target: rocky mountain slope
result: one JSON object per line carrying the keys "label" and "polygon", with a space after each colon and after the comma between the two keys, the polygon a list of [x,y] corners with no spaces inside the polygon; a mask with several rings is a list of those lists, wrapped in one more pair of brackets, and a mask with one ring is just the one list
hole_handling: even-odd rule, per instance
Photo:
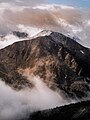
{"label": "rocky mountain slope", "polygon": [[43,80],[47,85],[49,87],[52,89],[57,91],[62,90],[65,94],[71,96],[69,97],[74,97],[76,96],[80,98],[87,95],[88,91],[90,90],[89,86],[90,80],[90,49],[84,47],[78,43],[74,40],[59,33],[55,32],[51,32],[50,35],[43,36],[28,40],[17,42],[5,48],[0,50],[0,78],[15,89],[21,89],[25,87],[33,87],[32,83],[29,82],[26,77],[22,76],[23,71],[28,70],[30,74],[34,74],[32,75],[38,76],[43,79]]}
{"label": "rocky mountain slope", "polygon": [[42,111],[37,112],[31,115],[29,119],[28,117],[27,120],[90,120],[90,101],[84,101],[84,102],[73,104],[60,107],[56,107],[58,108],[48,110]]}

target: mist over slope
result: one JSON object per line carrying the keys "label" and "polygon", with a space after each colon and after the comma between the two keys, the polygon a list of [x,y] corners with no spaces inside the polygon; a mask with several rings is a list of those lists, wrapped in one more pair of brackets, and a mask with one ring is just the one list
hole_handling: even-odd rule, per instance
{"label": "mist over slope", "polygon": [[[0,79],[0,120],[16,120],[25,119],[29,117],[31,113],[35,112],[35,111],[47,109],[53,108],[57,106],[60,106],[66,104],[68,104],[72,101],[66,100],[65,100],[63,96],[62,96],[56,92],[53,91],[46,86],[39,77],[31,76],[27,73],[23,73],[28,77],[28,80],[32,82],[34,86],[32,89],[27,88],[20,91],[16,91],[11,88],[11,87],[7,85],[3,82]],[[72,102],[74,102],[73,100]]]}

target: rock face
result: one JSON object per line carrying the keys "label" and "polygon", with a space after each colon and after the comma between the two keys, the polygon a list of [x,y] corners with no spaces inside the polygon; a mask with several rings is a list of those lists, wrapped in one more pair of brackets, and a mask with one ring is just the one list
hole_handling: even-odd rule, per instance
{"label": "rock face", "polygon": [[15,88],[21,89],[24,87],[29,86],[27,87],[32,87],[31,83],[17,71],[21,70],[25,70],[28,69],[30,74],[38,75],[51,89],[56,90],[62,90],[67,94],[71,96],[77,95],[79,97],[85,96],[87,92],[89,90],[90,74],[90,49],[84,47],[72,39],[61,34],[56,32],[51,32],[51,34],[47,36],[38,37],[30,40],[28,40],[17,42],[5,48],[0,50],[0,78]]}
{"label": "rock face", "polygon": [[14,31],[13,30],[13,35],[14,35],[20,38],[24,38],[28,37],[28,34],[24,32]]}

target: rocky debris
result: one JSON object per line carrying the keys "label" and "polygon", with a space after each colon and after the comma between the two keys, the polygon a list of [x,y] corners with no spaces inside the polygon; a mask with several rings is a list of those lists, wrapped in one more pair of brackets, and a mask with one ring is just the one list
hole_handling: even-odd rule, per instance
{"label": "rocky debris", "polygon": [[82,80],[83,81],[79,80],[81,81],[75,81],[71,84],[70,89],[70,91],[74,92],[74,94],[76,94],[79,98],[83,96],[83,98],[86,94],[86,97],[88,93],[86,92],[90,90],[89,89],[88,83],[87,83]]}
{"label": "rocky debris", "polygon": [[[17,77],[17,74],[21,76],[23,76],[18,72],[20,68],[21,69],[23,70],[28,69],[30,74],[32,74],[36,76],[38,76],[43,79],[44,82],[52,89],[57,91],[60,90],[64,91],[68,95],[73,97],[74,95],[73,96],[74,93],[78,96],[78,93],[82,92],[84,97],[84,93],[87,91],[89,91],[89,86],[87,80],[87,78],[90,78],[90,49],[84,47],[72,39],[61,34],[56,32],[51,32],[51,34],[46,36],[39,37],[29,40],[28,40],[17,42],[1,50],[0,51],[0,76],[7,84],[7,80],[14,88],[14,84],[17,84],[17,86],[16,87],[17,89],[19,85],[20,87],[21,82],[19,82],[20,84],[19,83],[15,81],[24,81],[23,82],[24,86],[26,81],[26,86],[27,86],[27,82],[30,84],[26,78],[23,79],[22,77]],[[82,50],[84,53],[84,54],[81,52]],[[79,96],[79,97],[83,97],[81,96],[83,95]],[[81,82],[81,83],[79,82],[80,80]],[[28,85],[31,86],[33,86],[32,85]],[[85,88],[85,89],[82,88],[86,87]]]}

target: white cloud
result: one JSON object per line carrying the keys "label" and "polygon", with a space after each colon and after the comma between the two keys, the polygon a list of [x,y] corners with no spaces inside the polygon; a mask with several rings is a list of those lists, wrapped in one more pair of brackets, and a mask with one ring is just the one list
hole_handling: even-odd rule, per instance
{"label": "white cloud", "polygon": [[90,20],[88,20],[87,23],[90,27]]}
{"label": "white cloud", "polygon": [[29,72],[25,72],[25,74],[23,75],[27,76],[28,80],[35,86],[31,89],[25,89],[21,91],[16,91],[12,89],[3,82],[2,83],[0,79],[0,120],[10,120],[15,119],[19,120],[19,118],[24,118],[29,116],[27,115],[31,115],[29,114],[38,110],[42,110],[52,108],[58,106],[65,105],[63,104],[68,104],[70,103],[61,96],[61,95],[54,91],[53,91],[47,87],[45,83],[43,83],[41,79],[38,77],[31,76],[27,73]]}
{"label": "white cloud", "polygon": [[[67,35],[67,34],[71,34],[71,35],[79,37],[83,42],[84,40],[84,45],[90,47],[90,41],[88,44],[87,41],[89,41],[89,26],[90,12],[89,10],[87,11],[77,8],[75,8],[71,6],[60,5],[52,4],[44,4],[34,5],[34,7],[30,6],[28,6],[24,4],[22,6],[18,4],[5,3],[1,3],[0,6],[0,34],[5,34],[9,32],[14,30],[18,30],[25,31],[31,35],[31,38],[34,34],[35,36],[35,32],[37,33],[44,29],[49,30],[60,32]],[[23,0],[22,2],[24,2]],[[30,30],[31,28],[31,32]],[[16,39],[15,41],[17,41]],[[2,46],[1,44],[0,46]],[[84,22],[85,21],[87,22]]]}

